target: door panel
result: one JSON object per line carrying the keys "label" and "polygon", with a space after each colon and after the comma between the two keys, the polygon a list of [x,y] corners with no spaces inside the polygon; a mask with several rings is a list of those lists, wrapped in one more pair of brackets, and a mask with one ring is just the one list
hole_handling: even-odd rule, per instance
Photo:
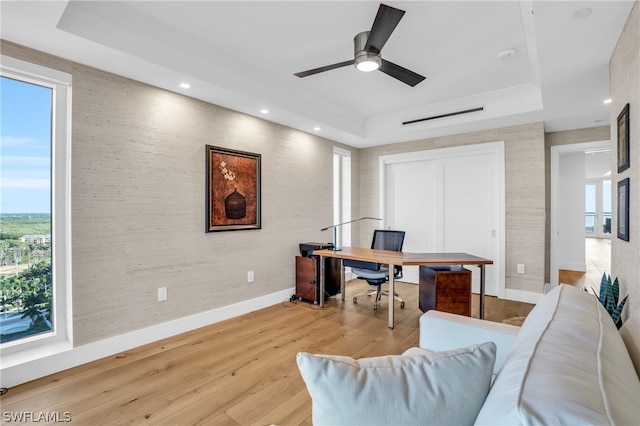
{"label": "door panel", "polygon": [[[498,213],[496,207],[496,193],[493,189],[496,178],[496,169],[492,165],[492,158],[488,155],[476,155],[471,157],[457,158],[453,161],[447,161],[442,163],[443,173],[442,183],[443,187],[442,212],[443,252],[464,252],[493,260],[497,258],[497,243]],[[497,276],[493,267],[486,267],[486,294],[497,295]],[[477,267],[469,266],[472,273],[473,292],[479,292],[480,275]]]}
{"label": "door panel", "polygon": [[[432,238],[428,221],[419,219],[422,215],[426,215],[433,210],[428,196],[429,192],[428,186],[432,183],[432,161],[423,161],[389,165],[387,170],[388,194],[392,194],[389,201],[393,205],[399,207],[388,209],[386,225],[392,229],[402,230],[406,232],[402,251],[413,252],[426,252],[430,250],[429,242]],[[403,268],[403,281],[417,284],[419,279],[417,266]]]}
{"label": "door panel", "polygon": [[[498,158],[496,153],[459,153],[455,155],[411,162],[399,162],[386,165],[386,197],[385,226],[407,231],[403,250],[409,252],[464,252],[493,260],[495,264],[486,268],[486,295],[497,295],[500,266],[499,234],[500,228]],[[403,281],[418,283],[418,267],[405,268]],[[473,285],[475,293],[479,291],[479,267],[468,266],[473,273]]]}

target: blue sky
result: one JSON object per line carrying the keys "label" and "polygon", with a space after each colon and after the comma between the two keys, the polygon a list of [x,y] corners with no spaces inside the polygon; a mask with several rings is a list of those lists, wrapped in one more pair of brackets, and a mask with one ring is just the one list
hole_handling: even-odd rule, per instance
{"label": "blue sky", "polygon": [[50,191],[51,121],[51,89],[2,77],[0,81],[0,213],[50,213]]}

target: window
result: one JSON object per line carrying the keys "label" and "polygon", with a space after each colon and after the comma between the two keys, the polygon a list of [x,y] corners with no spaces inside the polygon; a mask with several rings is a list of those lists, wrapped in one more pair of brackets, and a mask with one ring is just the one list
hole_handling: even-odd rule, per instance
{"label": "window", "polygon": [[610,237],[611,233],[611,181],[607,179],[590,179],[585,185],[585,232],[587,236],[600,237]]}
{"label": "window", "polygon": [[3,367],[37,358],[37,351],[46,345],[71,343],[70,306],[66,301],[70,295],[70,241],[69,180],[71,75],[8,57],[2,55],[0,69],[0,106],[2,110],[0,138],[0,187],[2,203],[0,209],[0,329]]}
{"label": "window", "polygon": [[[350,151],[334,147],[333,160],[334,194],[334,223],[337,224],[347,222],[351,220],[351,155]],[[339,247],[351,245],[351,224],[336,228],[337,234],[337,238],[336,243]]]}

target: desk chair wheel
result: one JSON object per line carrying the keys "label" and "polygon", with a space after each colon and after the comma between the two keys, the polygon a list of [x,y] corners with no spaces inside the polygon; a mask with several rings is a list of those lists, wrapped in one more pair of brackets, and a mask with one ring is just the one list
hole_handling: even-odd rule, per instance
{"label": "desk chair wheel", "polygon": [[[376,302],[375,300],[373,310],[377,310],[378,306],[378,302],[381,298],[381,294],[377,295],[375,291],[365,294],[368,296],[376,295]],[[400,308],[403,309],[405,308],[405,304],[404,300],[400,300]],[[352,298],[354,304],[357,304],[357,297],[361,295],[357,295]],[[398,294],[396,292],[395,295],[394,299],[399,300]]]}

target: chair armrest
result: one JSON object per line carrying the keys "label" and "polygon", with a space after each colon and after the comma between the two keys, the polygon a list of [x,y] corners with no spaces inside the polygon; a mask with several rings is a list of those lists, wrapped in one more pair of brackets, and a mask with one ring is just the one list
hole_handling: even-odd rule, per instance
{"label": "chair armrest", "polygon": [[510,351],[521,327],[502,323],[498,323],[434,310],[430,310],[420,317],[420,330],[419,347],[433,351],[441,351],[450,350],[490,341],[494,342],[497,348],[495,365],[493,370],[496,374],[501,368],[506,357]]}

